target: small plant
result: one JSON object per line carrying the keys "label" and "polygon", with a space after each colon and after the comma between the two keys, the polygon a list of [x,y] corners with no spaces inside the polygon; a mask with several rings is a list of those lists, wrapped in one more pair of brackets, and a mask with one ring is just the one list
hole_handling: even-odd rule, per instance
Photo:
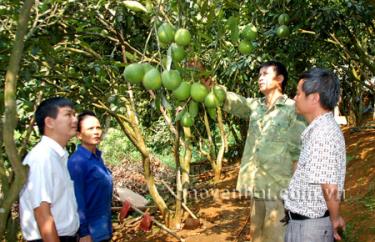
{"label": "small plant", "polygon": [[366,195],[364,198],[364,200],[362,202],[365,207],[371,212],[373,212],[375,209],[375,197],[374,197],[370,195]]}

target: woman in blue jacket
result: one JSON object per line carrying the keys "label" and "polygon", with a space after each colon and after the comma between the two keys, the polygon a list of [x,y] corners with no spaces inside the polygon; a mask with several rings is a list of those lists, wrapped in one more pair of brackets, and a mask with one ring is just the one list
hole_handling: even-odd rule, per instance
{"label": "woman in blue jacket", "polygon": [[68,167],[71,177],[74,182],[75,194],[79,211],[80,223],[79,234],[80,242],[103,242],[110,241],[112,233],[111,212],[112,192],[113,186],[111,173],[105,165],[101,156],[101,152],[97,147],[101,141],[102,129],[99,120],[93,112],[89,111],[85,111],[78,116],[77,136],[81,143],[76,150],[68,160]]}

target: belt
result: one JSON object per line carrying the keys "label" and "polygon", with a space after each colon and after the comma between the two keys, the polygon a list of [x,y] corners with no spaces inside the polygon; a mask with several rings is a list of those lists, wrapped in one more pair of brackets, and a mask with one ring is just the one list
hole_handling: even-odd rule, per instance
{"label": "belt", "polygon": [[[313,219],[311,218],[306,216],[291,212],[292,211],[287,211],[288,216],[289,214],[290,219],[295,220],[300,220]],[[330,215],[328,210],[327,209],[323,216],[319,217],[320,218],[328,217]]]}
{"label": "belt", "polygon": [[[63,242],[74,242],[78,241],[77,238],[77,236],[59,236],[60,241]],[[43,242],[43,240],[41,239],[37,239],[39,240],[32,240],[27,242]]]}

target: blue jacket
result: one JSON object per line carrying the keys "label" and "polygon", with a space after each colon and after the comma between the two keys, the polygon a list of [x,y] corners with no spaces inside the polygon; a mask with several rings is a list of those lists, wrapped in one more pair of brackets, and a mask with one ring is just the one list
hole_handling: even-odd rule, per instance
{"label": "blue jacket", "polygon": [[95,154],[80,145],[68,160],[68,167],[71,177],[74,182],[75,195],[77,200],[80,223],[79,236],[82,237],[90,234],[94,242],[110,239],[112,234],[111,211],[112,194],[113,186],[111,172],[105,166],[101,157],[101,153],[98,149]]}

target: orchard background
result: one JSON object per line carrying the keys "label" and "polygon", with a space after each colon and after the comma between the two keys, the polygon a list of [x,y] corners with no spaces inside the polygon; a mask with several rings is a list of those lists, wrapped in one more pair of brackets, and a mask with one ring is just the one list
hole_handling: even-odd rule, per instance
{"label": "orchard background", "polygon": [[[299,73],[316,66],[332,69],[340,77],[342,88],[340,111],[350,123],[345,129],[348,146],[348,186],[362,186],[361,190],[348,199],[347,211],[358,209],[365,211],[355,220],[356,213],[349,214],[348,241],[366,241],[361,237],[364,233],[370,240],[375,238],[375,226],[368,214],[374,214],[375,205],[374,130],[373,116],[375,83],[375,2],[371,0],[350,1],[346,0],[282,0],[250,1],[206,0],[154,1],[68,0],[22,1],[2,0],[0,4],[0,116],[0,178],[1,184],[0,209],[0,235],[7,241],[15,241],[19,232],[17,217],[17,204],[18,194],[27,176],[27,171],[21,164],[22,157],[39,140],[33,114],[38,103],[43,99],[54,96],[65,96],[77,103],[77,111],[88,109],[94,110],[105,125],[106,133],[102,146],[106,162],[114,169],[131,170],[124,181],[123,173],[115,177],[116,184],[126,183],[148,198],[155,207],[155,216],[171,229],[180,229],[186,220],[182,202],[198,209],[202,204],[189,200],[189,191],[203,185],[210,187],[220,184],[226,178],[224,166],[238,163],[247,128],[246,121],[237,119],[221,111],[220,85],[245,96],[259,96],[257,85],[257,67],[264,61],[275,59],[286,65],[290,75],[286,93],[293,98]],[[212,173],[210,183],[200,183],[191,172],[193,164],[207,164]],[[129,77],[125,71],[131,64],[138,65],[138,74],[141,66],[145,74],[139,77]],[[162,183],[163,178],[173,188],[177,198],[171,196]],[[209,83],[213,85],[210,91],[199,83]],[[136,186],[136,179],[142,179],[144,186]],[[75,141],[67,147],[73,151]],[[210,94],[210,101],[205,101]]]}

